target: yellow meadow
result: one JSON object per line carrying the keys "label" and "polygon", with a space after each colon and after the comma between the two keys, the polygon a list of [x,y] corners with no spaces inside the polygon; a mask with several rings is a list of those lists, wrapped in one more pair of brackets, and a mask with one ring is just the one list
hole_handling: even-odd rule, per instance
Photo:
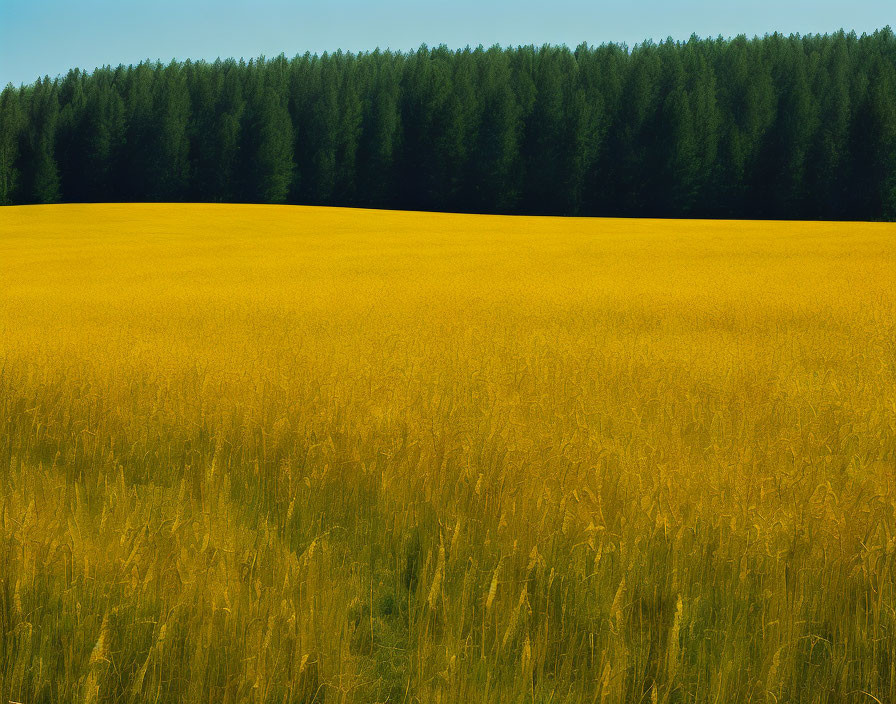
{"label": "yellow meadow", "polygon": [[0,208],[0,698],[21,702],[773,702],[896,701],[896,224],[620,220],[502,217],[269,206],[124,204]]}

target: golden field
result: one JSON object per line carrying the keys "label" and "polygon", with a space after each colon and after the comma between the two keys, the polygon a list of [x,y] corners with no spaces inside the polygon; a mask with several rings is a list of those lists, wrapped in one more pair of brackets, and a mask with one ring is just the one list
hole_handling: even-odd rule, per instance
{"label": "golden field", "polygon": [[0,208],[0,701],[39,702],[896,702],[896,224],[871,224],[518,218],[271,206],[179,205],[57,205]]}

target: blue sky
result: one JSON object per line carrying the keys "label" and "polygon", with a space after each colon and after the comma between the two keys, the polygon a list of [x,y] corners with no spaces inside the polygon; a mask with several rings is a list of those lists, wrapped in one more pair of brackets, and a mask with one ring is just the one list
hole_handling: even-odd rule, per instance
{"label": "blue sky", "polygon": [[693,33],[703,36],[761,35],[772,31],[808,33],[833,31],[842,27],[862,33],[896,22],[895,0],[596,0],[381,0],[377,2],[356,0],[113,0],[0,0],[0,85],[33,81],[38,75],[56,75],[76,66],[88,69],[105,64],[134,63],[144,59],[206,59],[317,52],[339,48],[356,51],[378,47],[408,50],[421,44],[457,46],[563,43],[574,46],[584,41],[593,44],[611,41],[633,44],[645,39],[686,38]]}

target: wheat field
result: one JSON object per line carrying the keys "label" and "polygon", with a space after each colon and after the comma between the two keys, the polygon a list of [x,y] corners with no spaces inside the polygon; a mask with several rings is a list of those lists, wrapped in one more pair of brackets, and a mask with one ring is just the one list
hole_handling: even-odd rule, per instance
{"label": "wheat field", "polygon": [[458,702],[895,702],[896,692],[896,224],[871,224],[518,218],[276,206],[124,204],[0,208],[0,696],[3,702]]}

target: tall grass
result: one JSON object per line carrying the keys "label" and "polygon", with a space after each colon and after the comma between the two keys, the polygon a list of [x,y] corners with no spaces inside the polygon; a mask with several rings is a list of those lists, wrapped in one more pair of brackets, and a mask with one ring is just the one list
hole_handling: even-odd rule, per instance
{"label": "tall grass", "polygon": [[23,702],[887,702],[896,700],[896,230],[887,224],[632,221],[513,218],[256,206],[99,205],[0,209],[0,700]]}

